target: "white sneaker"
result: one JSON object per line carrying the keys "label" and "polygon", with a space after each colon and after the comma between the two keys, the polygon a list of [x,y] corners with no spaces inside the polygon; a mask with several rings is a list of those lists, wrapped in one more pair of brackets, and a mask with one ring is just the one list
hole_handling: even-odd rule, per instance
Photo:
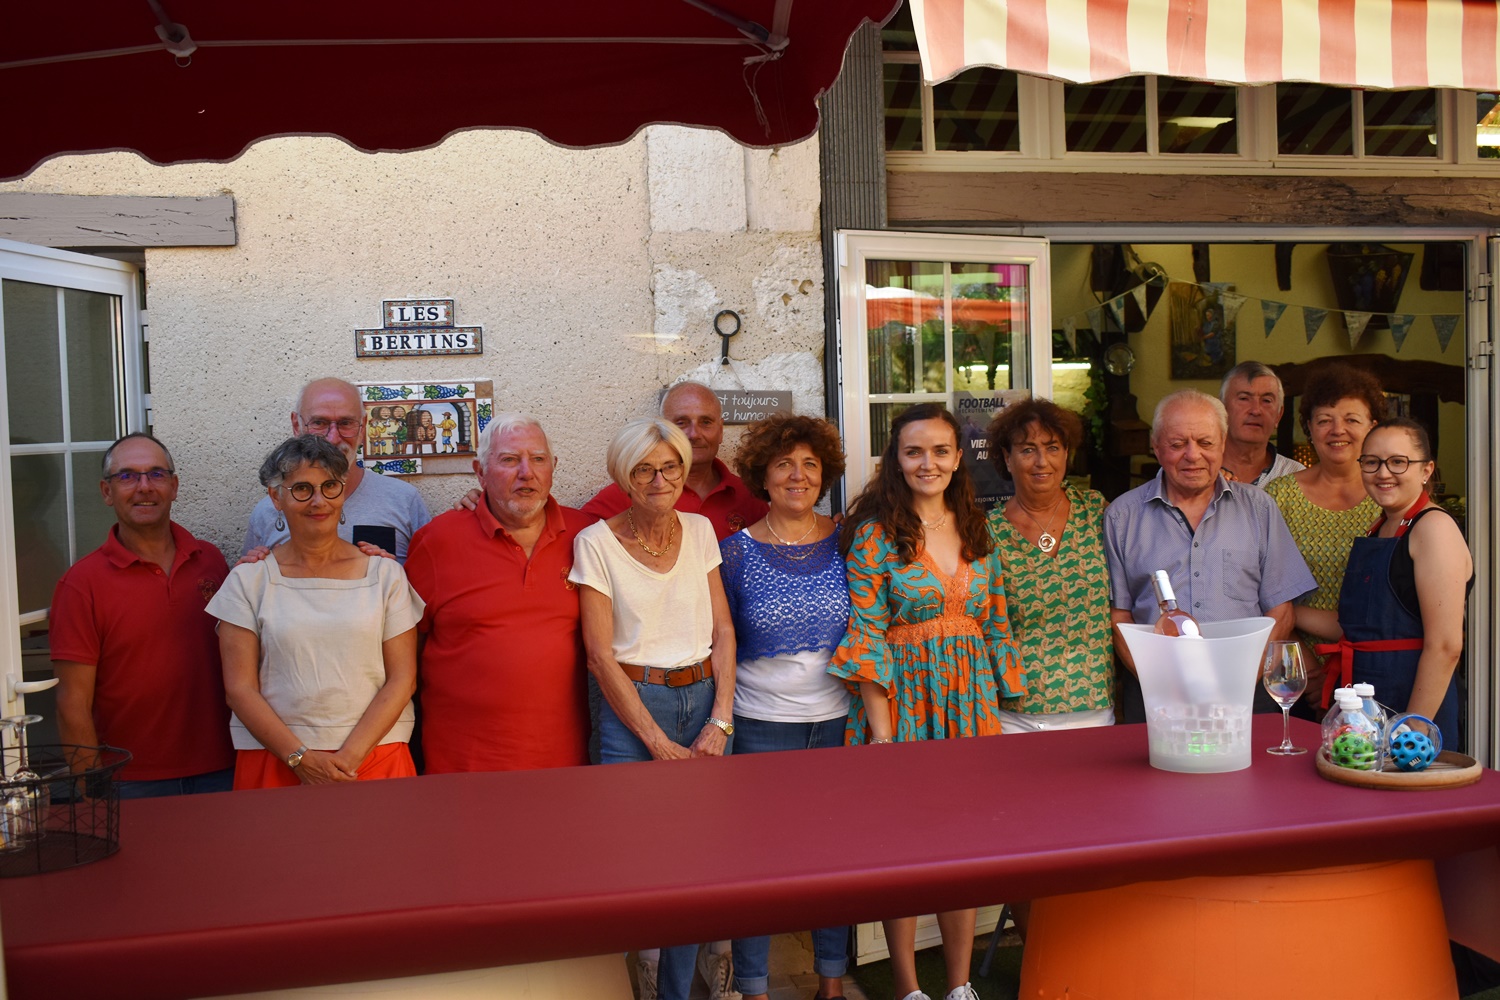
{"label": "white sneaker", "polygon": [[706,949],[700,951],[698,958],[698,971],[708,986],[708,1000],[742,1000],[742,994],[732,988],[733,965],[731,953],[716,954]]}
{"label": "white sneaker", "polygon": [[960,987],[954,989],[945,995],[945,1000],[979,1000],[978,995],[969,982]]}
{"label": "white sneaker", "polygon": [[917,990],[906,995],[902,1000],[931,1000],[931,998],[921,990]]}
{"label": "white sneaker", "polygon": [[638,957],[636,966],[638,985],[638,1000],[657,1000],[658,992],[657,982],[658,976],[658,962],[645,959]]}

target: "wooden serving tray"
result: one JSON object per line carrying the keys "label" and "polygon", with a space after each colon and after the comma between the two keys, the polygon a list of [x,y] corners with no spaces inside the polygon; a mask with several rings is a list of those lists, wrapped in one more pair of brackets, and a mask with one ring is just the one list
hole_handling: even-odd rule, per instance
{"label": "wooden serving tray", "polygon": [[1436,760],[1425,770],[1418,772],[1401,772],[1388,763],[1386,771],[1363,771],[1340,767],[1330,761],[1321,747],[1315,755],[1317,770],[1320,776],[1328,780],[1353,786],[1400,790],[1424,790],[1457,787],[1478,782],[1482,776],[1483,768],[1473,757],[1452,751],[1442,751]]}

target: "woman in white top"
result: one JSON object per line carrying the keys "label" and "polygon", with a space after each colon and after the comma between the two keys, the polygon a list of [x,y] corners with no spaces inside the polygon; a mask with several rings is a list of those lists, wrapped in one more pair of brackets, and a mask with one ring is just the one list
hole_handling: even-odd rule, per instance
{"label": "woman in white top", "polygon": [[[598,720],[602,763],[681,759],[725,754],[733,726],[735,651],[734,629],[719,572],[720,554],[714,530],[706,517],[673,509],[683,490],[693,451],[682,430],[662,418],[641,418],[627,423],[612,439],[606,455],[610,475],[632,502],[625,511],[578,533],[570,580],[580,586],[580,612],[588,665],[604,696]],[[657,983],[659,1000],[687,1000],[697,953],[697,945],[661,949]]]}
{"label": "woman in white top", "polygon": [[220,620],[218,630],[233,742],[237,752],[235,789],[313,784],[416,775],[408,745],[414,717],[411,701],[416,677],[416,626],[425,607],[394,560],[370,556],[338,537],[349,460],[336,446],[314,434],[286,440],[269,455],[258,474],[290,536],[262,561],[237,565],[206,609]]}

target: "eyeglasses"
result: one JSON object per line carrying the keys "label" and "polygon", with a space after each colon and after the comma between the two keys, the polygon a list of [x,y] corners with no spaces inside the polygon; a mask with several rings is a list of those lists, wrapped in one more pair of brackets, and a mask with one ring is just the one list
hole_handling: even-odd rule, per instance
{"label": "eyeglasses", "polygon": [[306,430],[317,435],[326,435],[330,427],[336,427],[340,436],[349,437],[358,431],[361,421],[355,418],[345,418],[331,420],[324,418],[315,418],[303,420],[302,423]]}
{"label": "eyeglasses", "polygon": [[631,481],[638,486],[646,486],[653,482],[659,473],[665,482],[673,483],[678,481],[683,477],[684,467],[681,462],[670,462],[658,467],[643,463],[631,469]]}
{"label": "eyeglasses", "polygon": [[141,471],[128,469],[102,477],[107,481],[113,481],[121,485],[135,485],[143,479],[148,480],[153,485],[162,485],[171,477],[175,475],[175,470],[159,467],[155,467],[149,470]]}
{"label": "eyeglasses", "polygon": [[1358,464],[1362,472],[1366,474],[1376,474],[1383,464],[1392,475],[1400,475],[1406,472],[1411,464],[1419,464],[1426,459],[1415,459],[1402,455],[1391,456],[1385,459],[1367,455],[1359,457]]}
{"label": "eyeglasses", "polygon": [[[282,486],[293,498],[300,502],[305,502],[311,499],[315,488],[312,483],[300,482],[289,486]],[[323,497],[330,500],[338,498],[344,490],[345,486],[344,481],[337,479],[331,479],[324,482],[317,487]]]}

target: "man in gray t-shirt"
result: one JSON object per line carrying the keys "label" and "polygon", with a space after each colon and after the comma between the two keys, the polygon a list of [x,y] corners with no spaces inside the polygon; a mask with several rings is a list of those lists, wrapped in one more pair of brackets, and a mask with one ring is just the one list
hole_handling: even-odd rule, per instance
{"label": "man in gray t-shirt", "polygon": [[[355,464],[358,445],[364,434],[365,416],[357,388],[343,379],[325,378],[308,383],[301,392],[296,409],[290,414],[293,435],[312,433],[324,437],[341,449],[351,462],[345,487],[344,522],[339,528],[338,535],[348,541],[369,540],[391,552],[404,564],[411,536],[432,519],[417,490],[399,479],[370,473]],[[276,526],[278,514],[267,495],[252,510],[242,549],[241,558],[258,549],[268,549],[289,537],[286,528]]]}

